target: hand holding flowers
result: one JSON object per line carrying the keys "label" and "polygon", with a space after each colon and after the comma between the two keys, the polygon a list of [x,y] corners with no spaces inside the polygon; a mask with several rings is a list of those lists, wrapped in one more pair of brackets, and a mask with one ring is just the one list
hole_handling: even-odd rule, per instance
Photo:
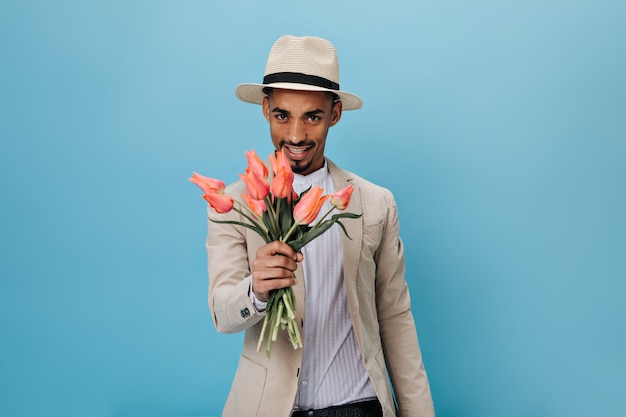
{"label": "hand holding flowers", "polygon": [[[270,157],[273,178],[270,185],[268,177],[268,170],[254,151],[246,152],[248,166],[244,174],[239,175],[246,186],[246,193],[242,195],[243,201],[237,200],[224,193],[225,185],[222,181],[210,178],[194,173],[189,180],[201,188],[204,193],[203,197],[217,213],[225,213],[234,210],[246,218],[245,222],[222,220],[210,218],[212,222],[233,224],[249,228],[259,234],[266,243],[278,241],[288,244],[295,252],[299,252],[302,247],[326,231],[337,222],[347,236],[347,231],[339,219],[346,218],[357,218],[361,215],[349,213],[340,213],[330,216],[335,209],[343,210],[348,206],[353,189],[351,185],[331,195],[324,195],[321,188],[314,186],[299,195],[295,193],[292,186],[294,174],[285,155],[281,151]],[[270,357],[272,341],[276,341],[279,328],[286,329],[294,350],[303,345],[295,318],[296,300],[291,286],[271,291],[257,348],[260,350],[269,326],[266,354]],[[332,207],[313,224],[327,199]]]}

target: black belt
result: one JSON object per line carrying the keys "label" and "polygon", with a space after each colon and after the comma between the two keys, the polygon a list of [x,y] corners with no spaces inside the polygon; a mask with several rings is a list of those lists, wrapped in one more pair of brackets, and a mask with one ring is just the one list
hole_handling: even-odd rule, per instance
{"label": "black belt", "polygon": [[381,405],[378,400],[372,400],[336,406],[332,406],[327,408],[315,410],[297,410],[292,413],[292,417],[382,417],[382,410]]}

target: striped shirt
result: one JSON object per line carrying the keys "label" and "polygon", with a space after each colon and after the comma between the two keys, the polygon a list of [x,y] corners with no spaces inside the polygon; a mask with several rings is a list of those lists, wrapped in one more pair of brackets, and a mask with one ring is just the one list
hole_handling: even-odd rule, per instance
{"label": "striped shirt", "polygon": [[[363,364],[352,326],[345,289],[343,283],[342,229],[336,224],[332,228],[305,246],[302,250],[304,256],[303,267],[306,295],[306,302],[303,343],[304,347],[302,368],[300,373],[299,388],[295,406],[299,409],[317,409],[377,397]],[[313,185],[323,188],[326,195],[335,192],[333,180],[329,173],[326,165],[321,169],[306,176],[295,174],[294,189],[298,194]],[[328,200],[319,215],[323,215],[331,206]]]}

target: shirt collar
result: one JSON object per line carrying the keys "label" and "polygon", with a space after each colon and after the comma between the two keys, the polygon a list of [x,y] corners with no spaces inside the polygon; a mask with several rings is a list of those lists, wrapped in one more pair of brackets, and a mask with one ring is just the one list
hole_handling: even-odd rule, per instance
{"label": "shirt collar", "polygon": [[293,183],[300,185],[307,185],[318,184],[325,180],[329,173],[327,164],[325,159],[323,167],[307,175],[303,175],[294,173],[294,179]]}

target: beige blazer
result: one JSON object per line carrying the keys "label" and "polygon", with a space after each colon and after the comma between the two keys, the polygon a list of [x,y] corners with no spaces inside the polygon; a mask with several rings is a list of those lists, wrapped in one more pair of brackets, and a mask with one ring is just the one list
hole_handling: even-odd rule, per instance
{"label": "beige blazer", "polygon": [[[328,166],[337,190],[351,184],[355,187],[347,212],[363,213],[361,219],[344,219],[343,222],[352,240],[343,236],[344,282],[354,331],[366,369],[382,406],[384,417],[396,416],[396,405],[389,380],[390,376],[400,417],[434,417],[434,411],[428,380],[423,364],[410,304],[408,287],[404,277],[405,267],[403,246],[399,236],[399,227],[396,205],[392,193],[340,168],[328,160]],[[264,314],[257,312],[249,297],[251,265],[257,250],[264,242],[258,235],[245,227],[209,222],[209,230],[206,243],[209,263],[209,304],[217,330],[226,333],[245,331],[243,348],[236,373],[223,413],[224,417],[287,417],[291,414],[297,393],[303,349],[294,350],[283,332],[273,344],[271,358],[267,360],[264,348],[258,353],[256,348]],[[297,302],[296,311],[297,321],[303,324],[305,307],[302,270],[300,266],[296,272],[298,283],[294,288]],[[235,197],[246,191],[243,182],[238,182],[227,188],[227,192]],[[222,216],[209,209],[210,218],[241,220],[236,211]]]}

